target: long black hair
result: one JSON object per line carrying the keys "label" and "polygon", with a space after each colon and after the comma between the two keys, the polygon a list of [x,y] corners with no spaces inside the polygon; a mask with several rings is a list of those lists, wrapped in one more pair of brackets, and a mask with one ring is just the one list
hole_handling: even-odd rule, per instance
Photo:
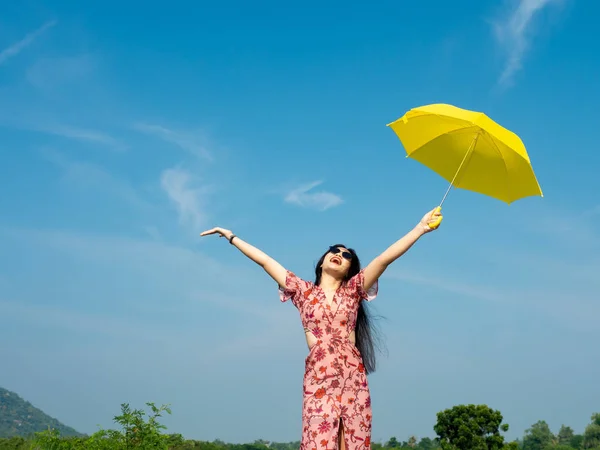
{"label": "long black hair", "polygon": [[[355,331],[356,345],[362,357],[365,368],[367,374],[374,373],[376,366],[376,359],[375,355],[379,340],[377,331],[372,322],[372,317],[366,304],[365,300],[361,299],[359,303]],[[346,282],[361,271],[361,266],[360,261],[354,249],[348,247],[342,244],[337,244],[331,247],[339,247],[347,249],[352,255],[349,269],[343,282]],[[321,257],[317,263],[315,269],[315,285],[319,286],[322,278],[322,264],[329,251],[328,249]]]}

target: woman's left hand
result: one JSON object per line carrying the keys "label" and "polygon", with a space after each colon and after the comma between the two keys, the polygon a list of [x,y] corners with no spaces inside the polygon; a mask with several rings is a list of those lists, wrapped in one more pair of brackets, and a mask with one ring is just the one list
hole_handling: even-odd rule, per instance
{"label": "woman's left hand", "polygon": [[441,207],[438,206],[429,212],[424,215],[419,224],[422,228],[424,233],[427,233],[436,230],[439,226],[443,218],[441,211]]}

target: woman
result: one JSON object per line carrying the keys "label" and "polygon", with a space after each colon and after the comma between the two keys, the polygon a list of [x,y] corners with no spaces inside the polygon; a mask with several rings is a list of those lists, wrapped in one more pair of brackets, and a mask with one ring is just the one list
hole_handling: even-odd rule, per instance
{"label": "woman", "polygon": [[368,318],[362,301],[372,301],[377,295],[379,278],[389,265],[401,256],[423,235],[437,228],[442,218],[438,207],[424,216],[416,227],[378,256],[366,268],[361,269],[359,260],[354,250],[343,245],[334,245],[321,257],[315,269],[316,278],[314,283],[302,280],[263,252],[244,241],[230,231],[219,227],[203,232],[201,236],[215,234],[224,237],[250,259],[257,263],[278,283],[280,299],[283,303],[290,299],[300,314],[310,352],[305,361],[301,450],[334,449],[361,450],[370,449],[371,431],[371,402],[367,376],[375,369],[372,337],[370,332]]}

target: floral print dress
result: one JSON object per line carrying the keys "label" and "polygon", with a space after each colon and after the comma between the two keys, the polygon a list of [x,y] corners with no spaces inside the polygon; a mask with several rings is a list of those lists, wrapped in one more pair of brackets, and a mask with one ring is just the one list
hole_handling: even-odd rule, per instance
{"label": "floral print dress", "polygon": [[311,332],[317,341],[310,349],[305,361],[305,370],[303,384],[302,434],[300,450],[332,450],[337,448],[340,420],[344,431],[346,450],[361,450],[370,449],[372,416],[370,392],[361,355],[357,348],[350,340],[350,334],[355,328],[359,303],[363,300],[371,301],[377,296],[378,288],[377,281],[367,292],[364,288],[364,269],[358,273],[336,291],[330,306],[323,290],[313,283],[301,279],[291,272],[287,271],[286,288],[279,288],[280,301],[284,302],[290,299],[298,310],[305,330]]}

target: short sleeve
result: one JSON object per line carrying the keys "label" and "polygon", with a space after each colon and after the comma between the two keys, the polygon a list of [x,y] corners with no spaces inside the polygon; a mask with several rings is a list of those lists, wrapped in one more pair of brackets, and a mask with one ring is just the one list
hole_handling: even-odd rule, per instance
{"label": "short sleeve", "polygon": [[300,309],[304,300],[304,295],[308,289],[309,283],[308,283],[297,276],[292,272],[288,270],[286,274],[286,286],[284,287],[279,286],[279,297],[281,302],[285,302],[289,300],[299,309]]}
{"label": "short sleeve", "polygon": [[365,290],[364,281],[364,268],[361,271],[350,279],[347,284],[348,289],[357,296],[361,300],[373,301],[377,297],[378,293],[378,280],[375,281],[371,287],[367,290]]}

